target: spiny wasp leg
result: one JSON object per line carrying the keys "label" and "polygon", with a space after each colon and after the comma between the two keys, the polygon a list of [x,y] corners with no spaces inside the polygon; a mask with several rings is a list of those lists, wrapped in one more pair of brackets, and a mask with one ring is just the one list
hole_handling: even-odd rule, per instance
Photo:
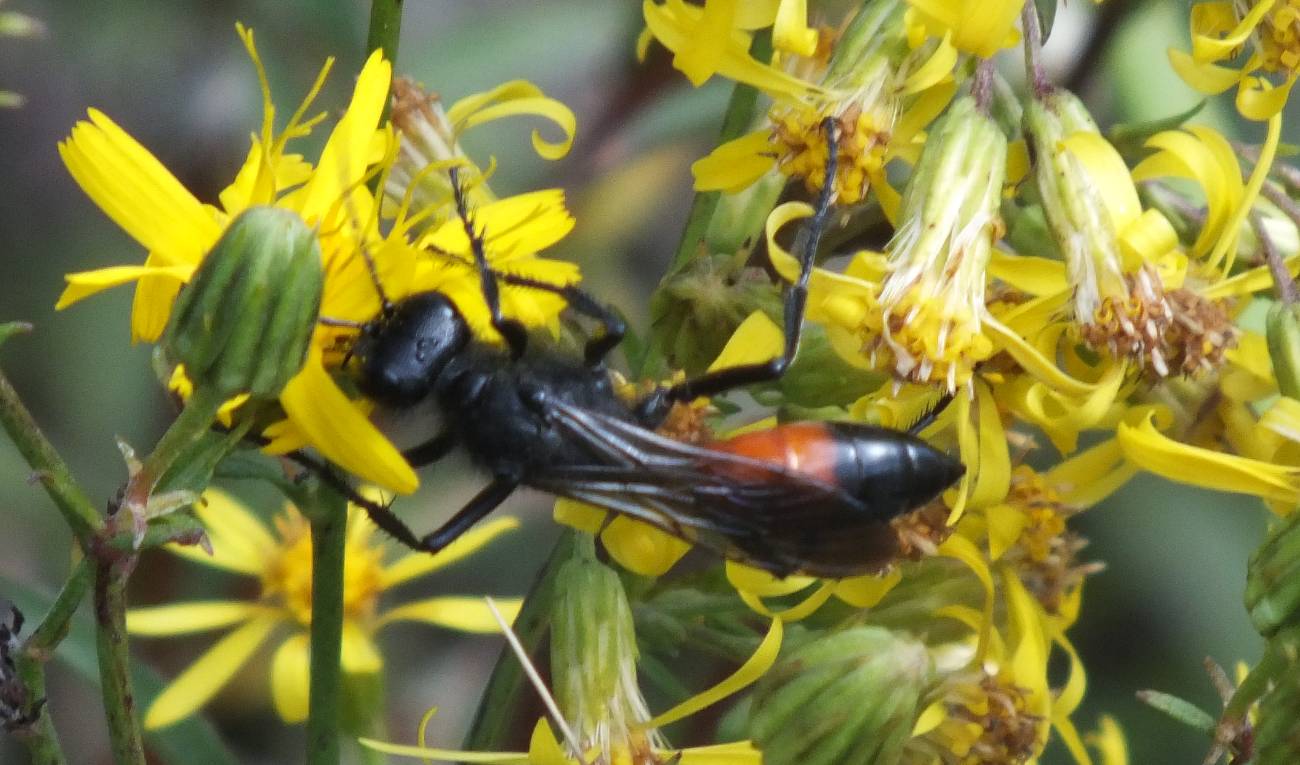
{"label": "spiny wasp leg", "polygon": [[622,318],[584,291],[571,285],[556,285],[522,276],[499,272],[495,275],[504,283],[552,293],[561,296],[574,311],[597,321],[601,328],[600,334],[588,340],[584,350],[584,359],[588,366],[600,367],[609,353],[620,344],[626,332],[626,324]]}
{"label": "spiny wasp leg", "polygon": [[480,287],[489,311],[493,328],[497,330],[505,340],[514,359],[522,357],[527,347],[527,331],[523,324],[504,315],[501,308],[499,290],[495,277],[489,266],[485,252],[484,233],[475,226],[469,210],[464,188],[460,182],[459,168],[451,167],[449,172],[456,208],[471,246],[480,279]]}
{"label": "spiny wasp leg", "polygon": [[712,396],[745,386],[778,379],[789,368],[799,348],[809,285],[816,255],[834,199],[834,187],[837,171],[839,133],[834,118],[826,118],[822,124],[827,140],[826,178],[818,197],[816,209],[808,224],[799,231],[794,244],[800,263],[800,272],[797,280],[787,288],[783,315],[784,345],[782,355],[765,362],[737,366],[707,373],[693,379],[681,382],[646,400],[639,408],[639,412],[647,422],[664,413],[653,411],[678,402],[688,402],[702,396]]}

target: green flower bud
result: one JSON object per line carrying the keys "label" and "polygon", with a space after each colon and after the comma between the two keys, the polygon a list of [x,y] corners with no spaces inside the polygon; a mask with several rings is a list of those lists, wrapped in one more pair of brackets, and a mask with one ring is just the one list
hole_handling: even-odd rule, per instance
{"label": "green flower bud", "polygon": [[931,661],[923,644],[880,627],[863,626],[824,636],[795,650],[768,672],[755,692],[749,730],[767,765],[873,765],[897,762],[921,709],[921,698],[932,673]]}
{"label": "green flower bud", "polygon": [[1300,305],[1288,305],[1278,301],[1270,308],[1266,322],[1266,336],[1271,360],[1280,391],[1283,395],[1300,400]]}
{"label": "green flower bud", "polygon": [[1261,635],[1269,637],[1284,627],[1293,626],[1300,627],[1300,513],[1292,513],[1275,528],[1265,542],[1252,556],[1248,565],[1245,604],[1253,624]]}
{"label": "green flower bud", "polygon": [[1117,234],[1103,203],[1100,190],[1084,171],[1077,159],[1062,147],[1064,139],[1078,132],[1099,133],[1097,126],[1082,103],[1068,91],[1056,90],[1042,98],[1031,100],[1024,109],[1024,128],[1034,152],[1036,181],[1046,221],[1067,264],[1076,289],[1075,308],[1077,319],[1090,323],[1104,296],[1127,295]]}
{"label": "green flower bud", "polygon": [[638,730],[638,724],[651,718],[636,680],[637,645],[631,609],[617,573],[594,558],[594,538],[584,534],[574,555],[557,573],[551,623],[551,663],[553,692],[564,716],[573,726],[582,747],[594,747],[601,752],[628,751],[649,753],[655,734]]}
{"label": "green flower bud", "polygon": [[318,315],[323,283],[322,259],[316,235],[295,213],[280,208],[256,207],[244,211],[232,222],[176,300],[163,341],[170,359],[183,365],[187,375],[196,387],[206,386],[228,397],[245,392],[256,398],[273,398],[301,368]]}

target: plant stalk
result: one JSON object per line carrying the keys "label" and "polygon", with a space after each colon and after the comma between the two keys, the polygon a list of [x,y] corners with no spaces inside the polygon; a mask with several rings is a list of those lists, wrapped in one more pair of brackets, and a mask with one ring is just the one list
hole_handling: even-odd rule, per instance
{"label": "plant stalk", "polygon": [[[46,698],[44,665],[52,658],[57,645],[67,636],[72,618],[88,590],[92,577],[92,566],[84,556],[75,566],[41,623],[24,642],[21,650],[15,658],[15,670],[34,703],[43,703]],[[63,765],[66,761],[59,742],[48,704],[41,708],[38,719],[30,732],[21,737],[35,765]]]}
{"label": "plant stalk", "polygon": [[94,567],[96,643],[102,693],[113,759],[117,765],[141,765],[145,763],[143,744],[137,718],[129,671],[129,652],[125,621],[125,588],[130,571],[134,564],[134,557],[116,561],[97,560]]}
{"label": "plant stalk", "polygon": [[340,724],[341,654],[343,617],[344,555],[346,536],[346,500],[333,489],[322,486],[315,494],[315,507],[303,508],[310,522],[312,545],[312,615],[310,629],[310,674],[309,713],[307,725],[307,764],[312,765],[338,765],[340,758],[339,729]]}
{"label": "plant stalk", "polygon": [[382,50],[385,58],[391,62],[395,62],[398,51],[403,0],[372,0],[366,52],[370,53],[377,49]]}

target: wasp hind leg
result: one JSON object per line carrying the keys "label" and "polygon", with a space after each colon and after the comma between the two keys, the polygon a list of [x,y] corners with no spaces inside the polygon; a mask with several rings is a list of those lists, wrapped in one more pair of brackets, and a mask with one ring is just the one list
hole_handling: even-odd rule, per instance
{"label": "wasp hind leg", "polygon": [[535,289],[559,295],[576,312],[595,320],[600,326],[600,333],[587,341],[584,351],[584,358],[588,366],[595,368],[602,367],[606,357],[622,340],[626,331],[626,324],[622,318],[584,291],[571,285],[558,285],[517,275],[497,272],[495,276],[507,284]]}
{"label": "wasp hind leg", "polygon": [[780,378],[790,366],[799,348],[810,281],[816,255],[834,199],[834,185],[837,174],[839,129],[833,118],[828,118],[821,123],[827,139],[826,179],[820,191],[814,213],[809,222],[798,234],[793,247],[799,258],[800,270],[797,280],[787,288],[783,311],[784,348],[781,355],[766,362],[735,366],[707,373],[653,393],[638,405],[638,415],[647,425],[658,425],[673,403],[692,401],[699,397],[716,395],[733,389]]}

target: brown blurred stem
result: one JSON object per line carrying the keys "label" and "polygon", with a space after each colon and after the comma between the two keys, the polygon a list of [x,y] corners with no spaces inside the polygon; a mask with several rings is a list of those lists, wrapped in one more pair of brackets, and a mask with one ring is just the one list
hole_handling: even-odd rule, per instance
{"label": "brown blurred stem", "polygon": [[1050,94],[1055,87],[1047,74],[1042,61],[1042,34],[1037,9],[1034,0],[1026,0],[1021,17],[1024,33],[1023,48],[1024,46],[1026,72],[1032,84],[1035,97],[1041,99]]}
{"label": "brown blurred stem", "polygon": [[1250,221],[1258,240],[1265,260],[1273,277],[1275,285],[1275,292],[1279,300],[1286,305],[1294,305],[1299,297],[1296,286],[1283,260],[1266,228],[1263,224],[1263,218],[1258,214],[1251,214]]}

